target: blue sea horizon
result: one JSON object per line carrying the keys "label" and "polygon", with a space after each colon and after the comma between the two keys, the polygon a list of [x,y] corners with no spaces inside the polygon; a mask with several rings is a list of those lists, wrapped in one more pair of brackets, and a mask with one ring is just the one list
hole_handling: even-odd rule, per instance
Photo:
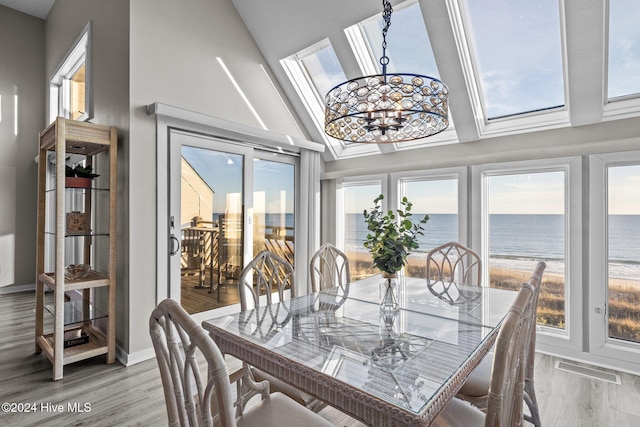
{"label": "blue sea horizon", "polygon": [[[490,262],[492,266],[520,270],[531,270],[536,262],[540,260],[547,262],[547,271],[551,273],[563,273],[565,256],[565,215],[513,214],[490,214],[489,219],[489,240]],[[609,220],[609,274],[613,277],[640,280],[640,252],[637,247],[640,240],[640,215],[610,215]],[[414,252],[418,254],[427,252],[432,248],[449,241],[458,241],[456,214],[431,214],[423,235],[418,238],[420,247]],[[368,232],[363,214],[348,214],[345,226],[345,246],[348,251],[366,251],[362,244]],[[421,218],[424,214],[416,214],[412,218]]]}

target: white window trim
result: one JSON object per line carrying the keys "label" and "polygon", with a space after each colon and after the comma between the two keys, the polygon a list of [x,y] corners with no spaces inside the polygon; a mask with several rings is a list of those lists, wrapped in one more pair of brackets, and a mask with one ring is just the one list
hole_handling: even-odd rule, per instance
{"label": "white window trim", "polygon": [[295,90],[312,119],[322,138],[334,159],[341,158],[356,157],[364,155],[381,153],[376,144],[352,144],[348,145],[343,141],[328,136],[324,131],[324,104],[323,99],[324,95],[318,93],[309,75],[301,61],[303,57],[322,49],[331,45],[329,39],[324,39],[286,58],[280,60],[281,65]]}
{"label": "white window trim", "polygon": [[84,62],[85,66],[85,113],[78,118],[79,121],[86,121],[93,118],[93,100],[92,96],[93,92],[92,88],[91,43],[91,22],[88,22],[80,34],[74,42],[71,48],[52,75],[50,79],[49,122],[52,122],[56,117],[61,116],[66,118],[70,118],[68,93],[69,91],[69,79],[80,67]]}
{"label": "white window trim", "polygon": [[[562,355],[584,350],[583,327],[583,308],[584,294],[583,277],[587,277],[583,269],[582,236],[582,159],[578,157],[534,160],[472,166],[471,179],[472,244],[479,249],[484,264],[488,265],[488,234],[486,195],[487,191],[487,177],[494,175],[532,173],[559,171],[565,171],[565,255],[565,312],[566,328],[562,330],[538,326],[538,350]],[[488,277],[488,267],[484,273]]]}
{"label": "white window trim", "polygon": [[[451,17],[451,24],[460,57],[460,61],[480,137],[491,137],[506,136],[520,133],[553,129],[570,126],[570,120],[567,106],[568,94],[568,88],[566,83],[564,85],[565,105],[560,107],[547,110],[520,113],[501,118],[487,118],[486,109],[482,92],[478,82],[481,81],[475,57],[472,53],[470,42],[472,32],[466,30],[465,26],[470,22],[469,14],[466,8],[466,3],[461,0],[446,0],[447,8]],[[560,9],[561,39],[566,33],[563,22],[564,10]],[[566,65],[563,70],[563,77],[566,82]],[[564,61],[565,53],[562,52]]]}
{"label": "white window trim", "polygon": [[[336,185],[335,197],[336,215],[337,221],[329,221],[325,220],[323,225],[330,227],[333,226],[335,229],[329,232],[335,236],[336,246],[344,251],[345,245],[345,239],[344,218],[346,213],[344,203],[344,187],[350,187],[376,184],[380,184],[380,191],[385,197],[382,201],[381,206],[383,210],[388,209],[389,204],[389,180],[387,174],[376,174],[378,175],[355,176],[337,180]],[[373,204],[373,200],[370,202]]]}
{"label": "white window trim", "polygon": [[[606,359],[614,359],[623,363],[623,369],[636,372],[640,371],[640,345],[629,342],[609,338],[607,325],[608,309],[608,267],[608,252],[607,248],[608,236],[607,210],[608,188],[607,168],[614,166],[640,165],[640,150],[631,152],[603,154],[589,156],[590,181],[589,222],[590,237],[589,254],[589,306],[587,307],[589,324],[589,350],[593,355],[603,358],[602,364],[607,364]],[[596,308],[600,308],[600,313],[596,312]]]}
{"label": "white window trim", "polygon": [[434,169],[426,171],[422,171],[395,173],[390,174],[391,188],[395,189],[391,196],[394,197],[392,206],[399,206],[399,202],[401,195],[401,186],[403,182],[424,180],[427,181],[432,181],[450,179],[456,179],[458,183],[457,189],[458,221],[458,242],[466,246],[470,246],[470,237],[468,233],[469,206],[468,175],[466,167],[457,167],[453,168]]}
{"label": "white window trim", "polygon": [[603,121],[608,121],[628,118],[637,117],[640,112],[640,98],[637,94],[618,98],[609,99],[604,106],[603,111]]}

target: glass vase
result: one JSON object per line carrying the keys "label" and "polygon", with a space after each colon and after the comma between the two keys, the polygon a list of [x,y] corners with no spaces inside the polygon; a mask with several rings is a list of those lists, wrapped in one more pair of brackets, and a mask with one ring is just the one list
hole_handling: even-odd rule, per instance
{"label": "glass vase", "polygon": [[399,278],[397,274],[383,274],[379,285],[380,307],[382,312],[396,312],[399,308]]}

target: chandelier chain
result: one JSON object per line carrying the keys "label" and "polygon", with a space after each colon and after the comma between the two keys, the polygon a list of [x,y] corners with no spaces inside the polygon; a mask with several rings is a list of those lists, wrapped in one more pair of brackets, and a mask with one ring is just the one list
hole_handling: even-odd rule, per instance
{"label": "chandelier chain", "polygon": [[384,22],[384,26],[382,32],[383,39],[382,44],[382,55],[380,59],[380,63],[382,67],[382,74],[386,76],[386,67],[390,60],[386,54],[387,43],[386,38],[387,33],[389,28],[391,24],[391,15],[393,11],[392,7],[389,0],[383,0],[383,11],[382,15]]}

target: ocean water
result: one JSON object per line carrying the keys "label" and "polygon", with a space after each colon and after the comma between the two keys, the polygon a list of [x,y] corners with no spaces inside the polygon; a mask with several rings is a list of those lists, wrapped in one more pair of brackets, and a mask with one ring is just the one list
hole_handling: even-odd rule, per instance
{"label": "ocean water", "polygon": [[[547,272],[564,273],[564,260],[566,255],[564,215],[518,215],[492,214],[489,219],[489,244],[491,265],[508,268],[529,270],[533,268],[537,260],[544,260],[547,264]],[[609,221],[609,276],[614,277],[640,280],[640,215],[611,215]],[[432,248],[448,241],[457,241],[457,214],[434,214],[426,224],[424,234],[418,238],[420,247],[416,252],[427,252]],[[362,214],[349,214],[346,219],[345,230],[346,249],[350,251],[364,251],[363,242],[367,234],[366,224]],[[414,214],[414,219],[419,219],[422,215]]]}
{"label": "ocean water", "polygon": [[[564,217],[560,215],[518,215],[492,214],[490,218],[489,236],[490,262],[492,266],[523,270],[532,270],[538,260],[544,260],[547,264],[547,271],[551,273],[563,273],[565,254],[565,230]],[[612,215],[609,219],[609,275],[613,277],[640,280],[640,215]],[[449,241],[457,241],[457,214],[432,214],[426,224],[424,234],[418,238],[420,247],[415,252],[424,254],[434,247]],[[365,223],[364,216],[360,214],[347,214],[345,226],[345,246],[347,251],[366,251],[363,244],[368,231]],[[280,214],[266,214],[265,221],[267,226],[280,226],[283,218]],[[285,226],[294,227],[294,215],[290,213],[284,216]],[[413,214],[415,222],[421,218],[422,214]]]}

